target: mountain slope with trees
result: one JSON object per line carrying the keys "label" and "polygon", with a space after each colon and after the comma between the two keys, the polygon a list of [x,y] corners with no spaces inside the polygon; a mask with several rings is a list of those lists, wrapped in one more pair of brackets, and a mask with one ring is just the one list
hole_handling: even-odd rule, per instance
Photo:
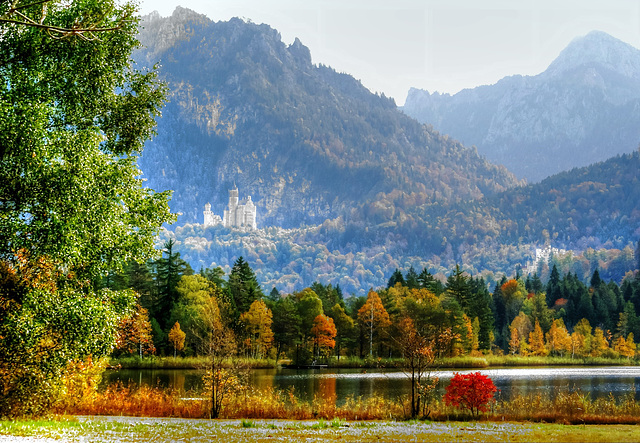
{"label": "mountain slope with trees", "polygon": [[398,193],[407,194],[420,201],[435,204],[461,199],[475,199],[519,184],[511,173],[484,160],[473,150],[428,128],[399,112],[393,100],[372,93],[351,76],[312,63],[309,51],[299,40],[285,46],[276,30],[237,19],[215,23],[187,9],[177,8],[172,17],[146,16],[140,38],[147,48],[137,53],[139,63],[151,65],[159,62],[161,76],[168,84],[172,96],[158,123],[158,134],[141,160],[141,167],[150,184],[161,189],[173,189],[172,208],[181,213],[180,222],[201,222],[203,206],[209,201],[219,214],[226,204],[228,190],[236,184],[243,195],[250,194],[258,209],[258,226],[298,227],[302,224],[315,224],[339,217],[366,216],[376,224],[402,219],[403,208],[386,208],[386,201]]}
{"label": "mountain slope with trees", "polygon": [[[562,264],[563,273],[578,267],[582,278],[612,261],[618,262],[604,273],[618,282],[629,268],[628,247],[637,240],[638,199],[625,197],[636,195],[637,155],[633,154],[558,175],[534,186],[525,186],[504,169],[491,165],[472,150],[399,112],[391,99],[373,94],[352,77],[312,63],[309,51],[298,41],[286,46],[272,27],[235,20],[216,23],[187,9],[178,8],[171,17],[147,16],[140,37],[146,48],[135,55],[140,65],[161,63],[160,74],[171,90],[171,99],[158,122],[158,136],[150,143],[140,163],[148,182],[157,189],[174,189],[172,208],[181,213],[178,224],[162,234],[158,246],[173,238],[181,254],[195,269],[221,266],[228,272],[239,255],[247,258],[264,290],[298,291],[315,281],[340,285],[348,293],[361,293],[386,281],[395,268],[428,268],[436,275],[461,263],[468,272],[482,273],[490,283],[524,265],[535,247],[547,244],[576,251],[576,256]],[[258,232],[245,232],[201,225],[203,205],[209,201],[218,215],[226,205],[229,189],[236,183],[242,196],[251,195],[258,209]],[[583,259],[582,252],[605,247],[618,251],[593,260]]]}

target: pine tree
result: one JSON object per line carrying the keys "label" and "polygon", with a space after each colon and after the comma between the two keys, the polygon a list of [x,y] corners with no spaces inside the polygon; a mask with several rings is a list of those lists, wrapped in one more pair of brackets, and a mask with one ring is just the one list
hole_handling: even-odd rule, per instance
{"label": "pine tree", "polygon": [[264,295],[253,271],[247,262],[240,256],[235,262],[229,275],[227,286],[232,303],[235,307],[235,320],[237,320],[242,313],[247,312],[254,301],[263,297]]}
{"label": "pine tree", "polygon": [[403,286],[407,285],[406,284],[403,276],[400,270],[396,268],[394,272],[388,281],[387,288],[389,288],[393,287],[398,283],[399,283]]}
{"label": "pine tree", "polygon": [[469,283],[469,277],[465,276],[459,265],[456,265],[455,271],[451,274],[449,276],[445,287],[447,292],[455,298],[465,312],[468,312],[472,299],[471,287]]}
{"label": "pine tree", "polygon": [[152,316],[157,319],[164,331],[168,331],[170,326],[169,321],[170,314],[173,307],[178,299],[179,295],[177,288],[178,283],[182,275],[193,275],[193,271],[188,263],[181,259],[179,252],[174,252],[174,248],[175,242],[171,239],[164,244],[163,256],[155,262],[157,292],[155,301],[152,312]]}
{"label": "pine tree", "polygon": [[407,272],[405,279],[406,283],[406,286],[411,289],[415,289],[419,287],[420,285],[419,281],[419,277],[413,266],[411,266]]}

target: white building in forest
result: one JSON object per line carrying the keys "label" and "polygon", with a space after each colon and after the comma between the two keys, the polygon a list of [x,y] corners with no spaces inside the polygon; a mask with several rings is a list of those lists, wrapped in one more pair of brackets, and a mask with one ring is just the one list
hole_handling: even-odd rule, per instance
{"label": "white building in forest", "polygon": [[238,189],[234,185],[234,189],[229,190],[229,202],[227,207],[224,211],[222,218],[211,211],[211,204],[207,203],[203,212],[204,216],[204,226],[213,226],[222,224],[225,227],[257,229],[256,220],[256,207],[252,201],[250,196],[239,201],[238,194]]}

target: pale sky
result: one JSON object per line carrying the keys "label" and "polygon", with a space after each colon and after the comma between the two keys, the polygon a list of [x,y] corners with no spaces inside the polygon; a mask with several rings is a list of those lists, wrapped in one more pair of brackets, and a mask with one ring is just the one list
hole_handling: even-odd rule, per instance
{"label": "pale sky", "polygon": [[297,36],[310,50],[313,63],[329,65],[337,71],[347,73],[358,79],[369,89],[393,97],[398,105],[403,105],[410,87],[453,94],[463,89],[496,82],[503,77],[516,74],[535,75],[543,71],[573,39],[594,30],[603,31],[640,49],[640,0],[338,0],[139,0],[143,16],[155,10],[162,16],[170,16],[177,5],[186,7],[217,21],[238,17],[257,23],[265,23],[279,31],[285,44],[291,44]]}

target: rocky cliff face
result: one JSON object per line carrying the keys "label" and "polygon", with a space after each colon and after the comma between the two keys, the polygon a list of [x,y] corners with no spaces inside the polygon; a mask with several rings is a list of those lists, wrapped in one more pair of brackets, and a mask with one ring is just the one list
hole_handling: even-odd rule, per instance
{"label": "rocky cliff face", "polygon": [[531,77],[514,76],[506,78],[493,85],[462,91],[452,96],[412,89],[407,98],[403,112],[457,138],[467,145],[476,145],[479,152],[495,163],[504,165],[518,176],[535,182],[558,172],[604,160],[618,154],[632,152],[640,140],[640,51],[604,33],[594,32],[573,41],[542,74]]}

